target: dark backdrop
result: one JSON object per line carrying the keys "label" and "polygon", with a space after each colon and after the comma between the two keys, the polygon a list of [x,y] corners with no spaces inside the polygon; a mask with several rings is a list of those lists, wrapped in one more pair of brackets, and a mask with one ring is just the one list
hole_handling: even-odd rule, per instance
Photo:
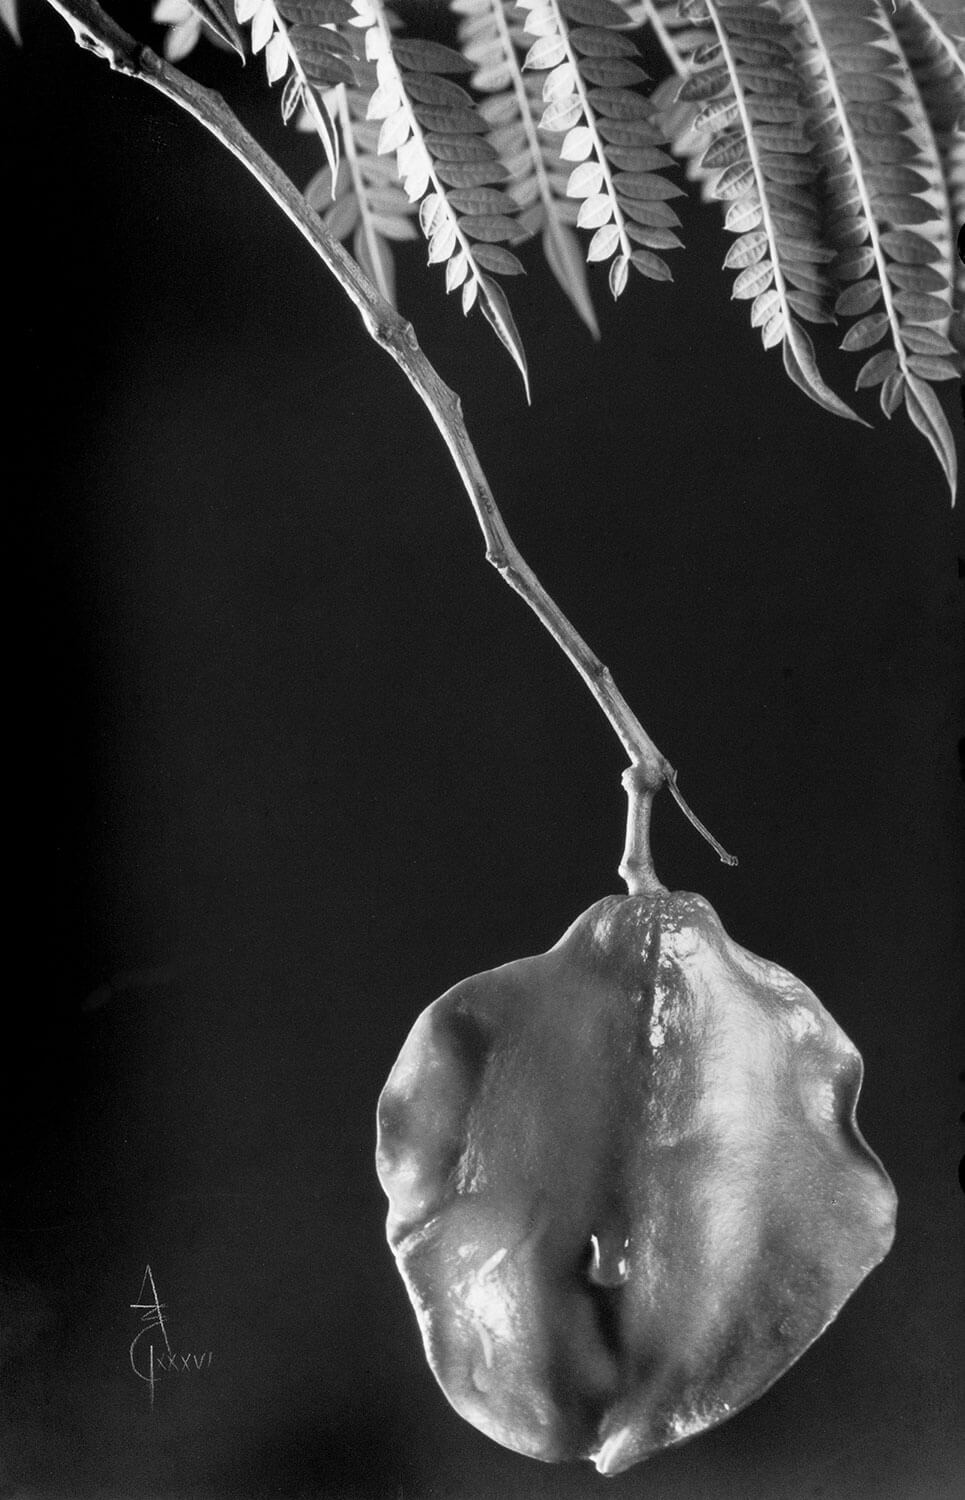
{"label": "dark backdrop", "polygon": [[[478,314],[465,322],[418,245],[400,258],[404,303],[430,356],[459,392],[498,499],[525,555],[603,658],[740,869],[720,866],[667,800],[656,815],[655,852],[665,882],[705,893],[741,944],[783,963],[812,985],[866,1056],[861,1125],[895,1179],[901,1205],[897,1244],[827,1334],[768,1395],[724,1427],[607,1484],[587,1466],[544,1467],[496,1447],[453,1414],[435,1385],[383,1236],[384,1201],[373,1171],[375,1098],[409,1026],[428,1001],[466,974],[549,946],[587,904],[616,889],[624,812],[621,751],[573,671],[485,561],[472,517],[428,416],[313,256],[234,161],[161,98],[80,53],[58,17],[28,5],[23,52],[1,39],[7,158],[16,165],[7,218],[8,587],[20,594],[9,642],[13,916],[9,945],[4,1150],[5,1494],[17,1496],[488,1500],[488,1496],[947,1500],[960,1483],[959,1052],[955,1027],[959,672],[956,525],[935,463],[904,417],[871,433],[828,417],[791,388],[717,270],[726,244],[714,211],[691,207],[673,288],[636,281],[615,309],[595,278],[604,342],[594,346],[543,269],[513,298],[533,369],[529,411],[512,365]],[[145,1266],[151,1265],[176,1351],[213,1357],[200,1372],[159,1380],[153,1414],[127,1359]],[[282,133],[258,63],[244,71],[209,47],[195,69],[226,87],[301,183],[318,165],[311,140]],[[826,368],[841,386],[857,366],[831,352]]]}

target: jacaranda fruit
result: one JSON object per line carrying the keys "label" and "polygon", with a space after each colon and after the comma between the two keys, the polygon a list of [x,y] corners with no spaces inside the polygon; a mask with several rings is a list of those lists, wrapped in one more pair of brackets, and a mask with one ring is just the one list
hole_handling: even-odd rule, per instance
{"label": "jacaranda fruit", "polygon": [[768,1388],[816,1339],[892,1243],[896,1201],[890,1181],[854,1122],[863,1069],[859,1054],[812,992],[789,973],[734,944],[702,897],[659,888],[647,895],[607,896],[582,915],[550,951],[465,979],[427,1008],[406,1041],[379,1100],[378,1172],[390,1202],[387,1234],[418,1318],[429,1362],[448,1400],[461,1415],[501,1444],[542,1460],[592,1459],[603,1474],[614,1474],[729,1417]]}

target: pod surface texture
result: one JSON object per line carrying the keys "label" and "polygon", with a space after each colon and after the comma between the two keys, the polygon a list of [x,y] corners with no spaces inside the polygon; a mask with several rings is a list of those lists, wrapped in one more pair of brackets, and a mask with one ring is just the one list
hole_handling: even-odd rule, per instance
{"label": "pod surface texture", "polygon": [[379,1097],[377,1169],[389,1202],[387,1234],[419,1322],[430,1367],[454,1409],[497,1442],[542,1461],[590,1458],[602,1474],[614,1474],[727,1418],[767,1389],[821,1333],[892,1243],[896,1201],[893,1186],[854,1122],[863,1069],[859,1054],[814,994],[783,968],[748,953],[728,937],[711,907],[699,896],[662,890],[652,896],[607,896],[580,916],[551,950],[463,980],[427,1008],[417,1020]]}

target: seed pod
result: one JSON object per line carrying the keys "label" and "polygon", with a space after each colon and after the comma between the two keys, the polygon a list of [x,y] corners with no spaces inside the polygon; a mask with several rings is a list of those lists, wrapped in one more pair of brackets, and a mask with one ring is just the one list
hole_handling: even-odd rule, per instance
{"label": "seed pod", "polygon": [[863,1069],[859,1054],[813,993],[789,973],[736,945],[702,897],[659,889],[644,895],[608,896],[584,912],[550,951],[468,978],[430,1005],[413,1026],[379,1100],[377,1166],[389,1203],[387,1233],[421,1328],[428,1360],[448,1400],[463,1417],[505,1446],[546,1461],[587,1458],[610,1475],[726,1419],[765,1391],[816,1339],[892,1243],[896,1200],[892,1185],[854,1122]]}

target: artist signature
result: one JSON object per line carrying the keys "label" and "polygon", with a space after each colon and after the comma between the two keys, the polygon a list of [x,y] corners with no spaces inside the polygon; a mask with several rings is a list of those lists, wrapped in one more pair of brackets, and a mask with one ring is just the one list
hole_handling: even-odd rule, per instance
{"label": "artist signature", "polygon": [[[141,1313],[141,1328],[129,1345],[129,1361],[134,1374],[148,1385],[150,1408],[154,1409],[156,1382],[161,1375],[197,1373],[212,1366],[213,1351],[196,1354],[175,1353],[170,1344],[165,1316],[166,1305],[159,1297],[150,1265],[145,1268],[138,1300],[129,1306]],[[145,1343],[146,1335],[158,1334]]]}

